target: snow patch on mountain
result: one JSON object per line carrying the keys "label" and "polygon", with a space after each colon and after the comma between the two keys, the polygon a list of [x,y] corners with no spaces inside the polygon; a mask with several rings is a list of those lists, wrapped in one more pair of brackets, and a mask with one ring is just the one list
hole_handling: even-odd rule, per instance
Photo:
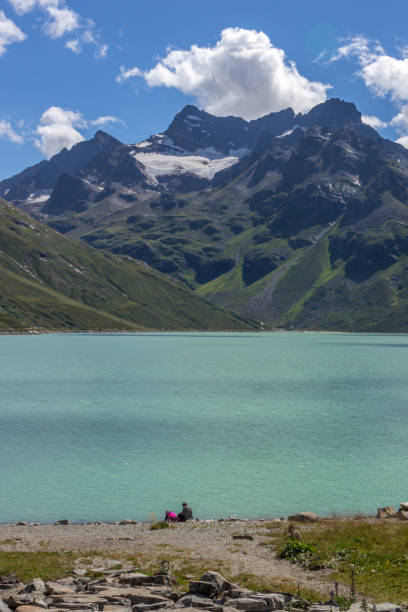
{"label": "snow patch on mountain", "polygon": [[237,163],[240,159],[236,156],[232,156],[212,159],[199,155],[172,155],[157,153],[137,153],[133,156],[145,166],[147,173],[154,178],[165,175],[179,175],[189,173],[193,174],[201,178],[211,180],[216,173],[229,167]]}

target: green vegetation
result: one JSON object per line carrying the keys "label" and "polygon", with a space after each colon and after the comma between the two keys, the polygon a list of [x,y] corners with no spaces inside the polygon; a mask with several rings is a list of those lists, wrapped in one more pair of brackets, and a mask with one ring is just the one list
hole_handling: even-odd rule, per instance
{"label": "green vegetation", "polygon": [[254,323],[212,305],[201,299],[183,285],[150,268],[142,262],[101,252],[66,238],[12,206],[0,200],[0,273],[2,289],[0,299],[0,331],[36,329],[55,330],[118,330],[137,331],[143,329],[253,329]]}
{"label": "green vegetation", "polygon": [[173,528],[176,526],[174,525],[172,525],[164,520],[158,520],[160,521],[153,522],[150,526],[150,530],[160,530],[164,529]]}
{"label": "green vegetation", "polygon": [[38,576],[45,580],[51,580],[60,578],[66,574],[73,571],[78,554],[71,552],[10,552],[0,551],[0,576],[12,575],[21,580],[27,582]]}
{"label": "green vegetation", "polygon": [[333,519],[301,527],[301,541],[291,541],[285,536],[272,546],[278,547],[278,555],[300,564],[307,569],[327,568],[333,570],[328,580],[348,585],[360,597],[364,596],[375,601],[392,601],[408,604],[408,525],[403,522],[366,519]]}

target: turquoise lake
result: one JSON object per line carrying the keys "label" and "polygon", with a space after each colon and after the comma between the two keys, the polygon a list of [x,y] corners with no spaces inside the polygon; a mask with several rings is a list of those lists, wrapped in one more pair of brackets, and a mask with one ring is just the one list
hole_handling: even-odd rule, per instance
{"label": "turquoise lake", "polygon": [[51,522],[65,517],[72,521],[138,519],[148,521],[153,513],[160,518],[166,509],[179,511],[182,501],[188,501],[199,518],[220,518],[234,514],[247,518],[280,516],[307,509],[323,514],[360,511],[374,513],[378,506],[408,501],[408,335],[394,335],[303,333],[146,333],[142,334],[55,334],[35,336],[0,336],[0,522],[30,521]]}

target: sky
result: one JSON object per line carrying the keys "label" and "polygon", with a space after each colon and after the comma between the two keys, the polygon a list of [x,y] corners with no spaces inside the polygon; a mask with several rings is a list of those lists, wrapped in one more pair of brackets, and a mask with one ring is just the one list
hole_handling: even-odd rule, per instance
{"label": "sky", "polygon": [[85,139],[101,128],[125,143],[139,142],[166,129],[176,113],[186,104],[193,104],[218,116],[241,116],[248,120],[291,106],[297,112],[304,112],[328,98],[337,97],[355,103],[365,121],[377,129],[382,136],[398,141],[408,148],[408,0],[343,0],[339,3],[328,0],[208,0],[201,2],[192,0],[0,0],[0,179],[6,178]]}

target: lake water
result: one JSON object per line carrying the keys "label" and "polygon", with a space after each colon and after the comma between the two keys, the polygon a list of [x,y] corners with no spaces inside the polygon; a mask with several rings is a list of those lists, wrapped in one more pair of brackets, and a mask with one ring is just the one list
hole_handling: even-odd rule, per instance
{"label": "lake water", "polygon": [[235,514],[247,518],[279,516],[306,509],[320,513],[360,511],[375,513],[376,507],[408,500],[408,336],[398,335],[283,333],[147,333],[143,334],[0,336],[0,522],[21,520],[49,522],[68,517],[71,521],[136,519],[149,520],[152,512],[159,518],[166,509],[178,510],[185,499],[200,518],[219,518]]}

